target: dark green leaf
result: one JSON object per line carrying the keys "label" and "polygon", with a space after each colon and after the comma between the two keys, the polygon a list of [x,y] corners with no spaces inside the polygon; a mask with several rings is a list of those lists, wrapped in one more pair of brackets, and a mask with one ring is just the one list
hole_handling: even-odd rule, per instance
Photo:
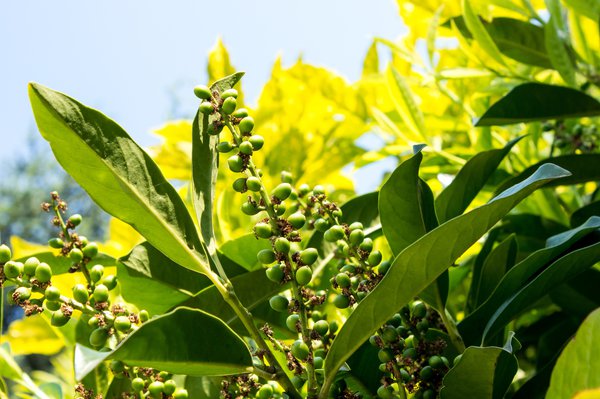
{"label": "dark green leaf", "polygon": [[380,385],[382,374],[378,369],[380,362],[377,356],[379,349],[374,347],[367,340],[350,357],[347,362],[350,369],[350,374],[360,381],[370,392],[376,392]]}
{"label": "dark green leaf", "polygon": [[571,279],[567,282],[559,286],[549,294],[554,303],[567,313],[583,319],[587,315],[600,306],[600,290],[597,289],[600,287],[600,271],[593,268],[587,270]]}
{"label": "dark green leaf", "polygon": [[588,219],[593,216],[600,216],[600,201],[596,201],[578,209],[571,215],[570,224],[572,226],[577,226],[583,223]]}
{"label": "dark green leaf", "polygon": [[121,342],[112,352],[98,352],[80,345],[76,346],[75,361],[76,379],[81,380],[101,362],[105,360],[120,360],[128,365],[150,367],[173,373],[196,376],[227,375],[247,372],[252,365],[251,356],[243,340],[237,335],[221,320],[203,311],[182,307],[164,315],[156,317],[145,323]]}
{"label": "dark green leaf", "polygon": [[430,284],[451,265],[462,254],[519,202],[539,187],[550,180],[568,175],[567,171],[553,165],[545,165],[527,180],[502,193],[487,204],[447,222],[425,235],[409,246],[396,257],[388,272],[378,285],[354,310],[334,340],[326,359],[326,378],[330,381],[351,353],[399,309]]}
{"label": "dark green leaf", "polygon": [[99,112],[87,107],[67,96],[32,82],[29,86],[29,95],[37,124],[43,137],[48,140],[56,158],[63,167],[105,211],[131,225],[158,249],[171,259],[185,267],[205,273],[210,273],[206,250],[200,241],[196,228],[181,198],[165,178],[158,167],[119,125]]}
{"label": "dark green leaf", "polygon": [[600,102],[580,91],[566,87],[537,83],[524,83],[514,88],[485,112],[483,116],[475,121],[475,126],[483,126],[504,125],[524,122],[541,121],[552,119],[560,119],[575,118],[600,115]]}
{"label": "dark green leaf", "polygon": [[341,208],[343,212],[342,221],[343,221],[349,224],[358,221],[362,223],[365,229],[373,226],[379,222],[379,212],[377,204],[378,204],[379,192],[370,192],[353,198],[343,204]]}
{"label": "dark green leaf", "polygon": [[525,21],[509,18],[499,17],[501,18],[494,18],[491,22],[486,24],[486,28],[499,49],[501,53],[517,61],[530,65],[539,66],[543,68],[552,68],[548,54],[545,48],[544,35],[544,29]]}
{"label": "dark green leaf", "polygon": [[479,153],[469,160],[460,170],[453,180],[439,195],[435,201],[435,209],[439,222],[443,223],[463,213],[498,167],[500,163],[513,147],[521,138],[517,138],[509,142],[504,148],[491,150]]}

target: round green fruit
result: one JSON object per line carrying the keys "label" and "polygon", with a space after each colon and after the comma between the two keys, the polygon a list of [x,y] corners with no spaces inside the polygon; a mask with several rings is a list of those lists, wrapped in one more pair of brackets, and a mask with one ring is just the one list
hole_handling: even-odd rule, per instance
{"label": "round green fruit", "polygon": [[426,316],[427,310],[425,304],[422,302],[418,301],[414,303],[413,304],[412,309],[412,313],[413,317],[418,318],[423,318]]}
{"label": "round green fruit", "polygon": [[363,241],[359,246],[359,249],[366,252],[371,252],[373,248],[373,243],[372,239],[367,237]]}
{"label": "round green fruit", "polygon": [[17,296],[19,301],[24,301],[30,299],[31,295],[31,289],[27,287],[18,287],[15,291],[16,296]]}
{"label": "round green fruit", "polygon": [[102,284],[105,286],[106,286],[109,291],[113,290],[117,285],[117,276],[115,275],[108,275],[102,280]]}
{"label": "round green fruit", "polygon": [[297,340],[292,344],[291,349],[292,354],[298,359],[303,361],[307,359],[309,354],[309,349],[307,345],[307,344],[300,340]]}
{"label": "round green fruit", "polygon": [[90,271],[90,277],[92,281],[96,283],[96,282],[100,281],[103,275],[104,271],[104,267],[101,265],[97,264],[92,267]]}
{"label": "round green fruit", "polygon": [[1,245],[0,246],[0,264],[6,263],[7,262],[11,259],[12,255],[10,248],[7,245],[3,244]]}
{"label": "round green fruit", "polygon": [[138,393],[143,390],[145,385],[145,381],[141,378],[137,377],[131,381],[132,390],[133,388],[134,392]]}
{"label": "round green fruit", "polygon": [[288,308],[289,301],[286,297],[279,295],[277,295],[272,297],[269,301],[269,303],[272,309],[278,312],[286,312]]}
{"label": "round green fruit", "polygon": [[327,333],[329,329],[329,323],[325,320],[318,320],[318,321],[314,323],[313,328],[320,336],[325,336]]}
{"label": "round green fruit", "polygon": [[164,381],[164,385],[163,392],[167,395],[172,395],[176,390],[177,386],[175,381],[171,379]]}
{"label": "round green fruit", "polygon": [[74,214],[69,217],[68,222],[70,222],[71,225],[76,226],[80,225],[82,221],[82,216],[79,214]]}
{"label": "round green fruit", "polygon": [[222,141],[224,142],[220,142],[217,146],[217,151],[223,153],[227,153],[233,150],[234,147],[230,142],[226,141]]}
{"label": "round green fruit", "polygon": [[238,96],[238,92],[237,90],[232,88],[233,89],[228,89],[222,92],[221,95],[221,99],[226,99],[230,97],[237,98]]}
{"label": "round green fruit", "polygon": [[257,255],[257,258],[260,263],[265,264],[270,264],[276,261],[276,255],[272,250],[268,249],[263,249],[265,250],[261,250]]}
{"label": "round green fruit", "polygon": [[57,301],[50,300],[46,300],[45,303],[46,308],[50,311],[56,311],[60,309],[61,307],[61,303]]}
{"label": "round green fruit", "polygon": [[114,326],[117,331],[124,332],[128,332],[131,328],[131,322],[128,316],[119,316],[115,319],[114,324]]}
{"label": "round green fruit", "polygon": [[374,250],[376,251],[372,251],[368,257],[367,261],[370,266],[374,267],[380,264],[382,260],[382,255],[380,251]]}
{"label": "round green fruit", "polygon": [[257,203],[247,201],[242,204],[241,209],[244,214],[251,216],[256,214],[260,212],[260,210],[256,204]]}
{"label": "round green fruit", "polygon": [[281,183],[273,190],[272,195],[280,201],[283,201],[289,197],[292,191],[292,186],[288,183]]}
{"label": "round green fruit", "polygon": [[286,318],[286,322],[285,322],[288,329],[293,332],[297,332],[298,330],[296,326],[300,319],[299,315],[297,314],[292,314]]}
{"label": "round green fruit", "polygon": [[162,398],[162,395],[164,387],[164,383],[160,381],[154,381],[149,385],[148,390],[149,393],[152,398]]}
{"label": "round green fruit", "polygon": [[273,388],[268,384],[266,384],[261,386],[257,393],[257,398],[260,399],[268,399],[272,398],[273,392]]}
{"label": "round green fruit", "polygon": [[420,372],[420,377],[424,380],[426,381],[429,380],[434,376],[434,372],[432,367],[430,366],[426,366],[422,368]]}
{"label": "round green fruit", "polygon": [[326,232],[329,227],[329,223],[326,219],[322,218],[318,218],[314,223],[314,226],[316,230],[323,233]]}
{"label": "round green fruit", "polygon": [[283,237],[279,237],[275,240],[274,245],[274,247],[277,252],[285,254],[289,253],[290,249],[290,241]]}
{"label": "round green fruit", "polygon": [[323,186],[321,185],[316,185],[315,187],[314,185],[313,191],[312,189],[314,195],[321,195],[325,194],[325,190]]}
{"label": "round green fruit", "polygon": [[357,246],[361,244],[365,237],[363,230],[357,229],[355,230],[351,230],[349,237],[350,242],[353,246]]}
{"label": "round green fruit", "polygon": [[29,257],[25,262],[23,266],[23,272],[28,275],[30,276],[34,276],[35,275],[35,271],[40,263],[40,261],[35,257]]}
{"label": "round green fruit", "polygon": [[384,327],[381,335],[384,341],[388,343],[393,343],[397,341],[398,339],[398,334],[395,328],[391,326],[387,326],[385,327]]}
{"label": "round green fruit", "polygon": [[203,85],[199,85],[194,87],[194,93],[198,98],[206,100],[212,97],[210,90],[207,86]]}
{"label": "round green fruit", "polygon": [[213,105],[210,101],[204,101],[200,104],[199,109],[199,111],[203,114],[207,115],[212,113],[216,110],[215,109]]}
{"label": "round green fruit", "polygon": [[185,389],[178,389],[173,395],[173,399],[187,399],[188,397],[188,391]]}
{"label": "round green fruit", "polygon": [[343,227],[338,225],[335,225],[331,227],[324,233],[324,236],[325,240],[331,242],[335,242],[344,238],[345,234]]}
{"label": "round green fruit", "polygon": [[247,116],[242,119],[239,124],[239,128],[242,134],[250,133],[253,129],[255,124],[253,117]]}
{"label": "round green fruit", "polygon": [[72,248],[69,254],[69,257],[71,261],[75,263],[79,263],[83,258],[83,251],[78,248]]}
{"label": "round green fruit", "polygon": [[350,227],[348,227],[350,231],[359,230],[363,230],[364,228],[362,223],[358,222],[353,222],[353,223],[348,226]]}
{"label": "round green fruit", "polygon": [[60,296],[60,291],[57,287],[50,286],[45,289],[44,297],[45,295],[46,300],[53,301],[55,301],[59,300]]}
{"label": "round green fruit", "polygon": [[70,317],[64,315],[62,311],[58,310],[52,314],[51,323],[52,326],[60,327],[65,325],[69,321]]}
{"label": "round green fruit", "polygon": [[402,356],[408,358],[414,359],[417,357],[417,353],[415,348],[408,348],[403,351]]}
{"label": "round green fruit", "polygon": [[378,269],[378,273],[382,275],[386,274],[389,269],[391,265],[391,262],[387,261],[384,261],[380,263]]}
{"label": "round green fruit", "polygon": [[261,149],[264,145],[265,140],[264,139],[261,135],[251,135],[248,140],[252,145],[254,151],[257,151]]}
{"label": "round green fruit", "polygon": [[284,277],[284,271],[281,265],[275,265],[266,270],[266,274],[267,278],[272,281],[278,283],[282,281]]}
{"label": "round green fruit", "polygon": [[431,367],[435,369],[439,369],[445,366],[440,356],[435,355],[430,357],[428,362]]}
{"label": "round green fruit", "polygon": [[150,318],[149,314],[147,310],[140,310],[139,314],[139,318],[141,322],[145,322],[149,320]]}
{"label": "round green fruit", "polygon": [[242,141],[244,142],[240,143],[239,148],[240,153],[247,155],[251,155],[253,151],[253,147],[251,143],[248,141]]}
{"label": "round green fruit", "polygon": [[118,360],[113,360],[112,362],[111,360],[110,366],[109,366],[113,373],[122,373],[124,370],[125,372],[125,366],[123,362]]}
{"label": "round green fruit", "polygon": [[93,294],[94,300],[97,302],[105,302],[108,300],[109,296],[109,290],[106,285],[100,284],[95,287]]}
{"label": "round green fruit", "polygon": [[380,362],[385,363],[386,363],[394,359],[394,355],[392,351],[389,348],[385,348],[378,351],[378,358]]}
{"label": "round green fruit", "polygon": [[302,263],[306,265],[310,265],[314,264],[316,260],[317,260],[319,255],[317,249],[313,248],[308,248],[302,251],[301,251],[299,256]]}
{"label": "round green fruit", "polygon": [[96,243],[94,242],[90,242],[84,247],[82,251],[84,256],[88,258],[94,258],[98,253],[98,247]]}
{"label": "round green fruit", "polygon": [[306,217],[301,212],[297,212],[290,215],[287,220],[294,228],[299,229],[303,227],[306,222]]}
{"label": "round green fruit", "polygon": [[73,298],[78,302],[84,304],[86,304],[89,299],[89,293],[87,287],[82,284],[76,284],[72,289],[73,294]]}
{"label": "round green fruit", "polygon": [[233,155],[227,159],[229,169],[233,172],[241,172],[244,168],[244,162],[242,158],[238,155]]}
{"label": "round green fruit", "polygon": [[246,185],[249,191],[258,192],[260,191],[262,186],[261,181],[258,177],[250,176],[246,181]]}
{"label": "round green fruit", "polygon": [[434,390],[430,389],[423,391],[423,394],[422,398],[425,399],[434,399],[436,398],[436,394]]}
{"label": "round green fruit", "polygon": [[314,363],[314,368],[318,370],[318,369],[322,369],[324,364],[324,359],[321,357],[315,357],[313,361]]}
{"label": "round green fruit", "polygon": [[337,295],[334,300],[333,302],[336,307],[341,309],[348,308],[350,305],[350,298],[344,295]]}
{"label": "round green fruit", "polygon": [[234,190],[235,191],[241,193],[247,191],[246,180],[248,179],[244,178],[238,178],[233,182],[232,186]]}
{"label": "round green fruit", "polygon": [[248,110],[245,108],[240,108],[238,109],[232,113],[232,116],[236,118],[244,118],[248,116],[249,114]]}
{"label": "round green fruit", "polygon": [[90,334],[89,341],[90,344],[95,347],[103,347],[106,342],[108,338],[109,334],[108,335],[108,330],[104,328],[97,328]]}
{"label": "round green fruit", "polygon": [[342,288],[346,288],[350,287],[351,283],[351,280],[349,276],[345,273],[340,273],[336,275],[335,280],[337,285]]}
{"label": "round green fruit", "polygon": [[52,248],[58,249],[62,249],[64,245],[64,241],[62,239],[58,238],[53,238],[48,241],[48,245]]}
{"label": "round green fruit", "polygon": [[378,389],[377,392],[377,396],[382,399],[393,399],[394,397],[393,391],[392,387],[388,386],[381,385]]}
{"label": "round green fruit", "polygon": [[312,269],[308,266],[301,266],[296,272],[295,278],[297,283],[302,286],[306,285],[311,282],[312,276]]}
{"label": "round green fruit", "polygon": [[50,281],[52,277],[52,270],[50,266],[46,263],[42,262],[38,266],[35,271],[35,276],[37,280],[41,283],[46,283]]}
{"label": "round green fruit", "polygon": [[23,271],[23,264],[19,262],[9,261],[8,260],[4,265],[4,273],[7,278],[15,278],[19,276]]}
{"label": "round green fruit", "polygon": [[209,122],[208,127],[207,131],[209,135],[216,135],[220,134],[223,129],[223,125],[214,121],[216,122],[210,123]]}
{"label": "round green fruit", "polygon": [[411,376],[406,369],[402,368],[400,370],[400,374],[402,379],[405,383],[410,381],[412,378]]}
{"label": "round green fruit", "polygon": [[99,321],[98,317],[94,316],[92,316],[88,321],[88,326],[95,329],[96,327],[97,329],[99,325]]}
{"label": "round green fruit", "polygon": [[266,238],[264,239],[271,237],[272,233],[272,230],[270,224],[262,222],[260,222],[255,225],[254,230],[255,234],[259,237],[262,238]]}
{"label": "round green fruit", "polygon": [[235,109],[237,105],[237,100],[233,97],[227,97],[223,102],[221,109],[223,113],[228,115],[234,112]]}

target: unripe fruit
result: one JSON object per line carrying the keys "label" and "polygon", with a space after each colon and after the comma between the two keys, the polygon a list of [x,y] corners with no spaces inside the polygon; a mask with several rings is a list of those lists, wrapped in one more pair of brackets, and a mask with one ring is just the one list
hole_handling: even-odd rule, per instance
{"label": "unripe fruit", "polygon": [[255,234],[260,238],[265,238],[265,239],[270,237],[272,233],[272,230],[270,224],[262,222],[260,222],[255,225],[254,230]]}
{"label": "unripe fruit", "polygon": [[305,382],[305,380],[296,375],[294,375],[290,380],[296,389],[301,390]]}
{"label": "unripe fruit", "polygon": [[61,303],[57,301],[52,301],[48,300],[44,302],[46,307],[49,311],[56,311],[60,309],[61,307]]}
{"label": "unripe fruit", "polygon": [[221,142],[217,145],[217,151],[223,153],[227,153],[233,150],[234,146],[229,142],[225,141]]}
{"label": "unripe fruit", "polygon": [[263,249],[265,250],[261,250],[257,255],[257,258],[260,263],[265,264],[269,264],[273,263],[276,259],[276,255],[275,254],[272,250],[268,249]]}
{"label": "unripe fruit", "polygon": [[296,272],[295,278],[297,283],[302,286],[307,285],[312,279],[312,269],[308,266],[301,266]]}
{"label": "unripe fruit", "polygon": [[64,315],[62,311],[58,310],[52,314],[51,323],[52,326],[60,327],[65,325],[69,321],[70,317]]}
{"label": "unripe fruit", "polygon": [[326,219],[322,218],[318,218],[314,223],[314,226],[316,230],[323,233],[326,232],[329,227],[329,223]]}
{"label": "unripe fruit", "polygon": [[362,223],[358,222],[353,222],[353,223],[348,226],[350,227],[348,227],[350,231],[359,230],[363,230],[364,228]]}
{"label": "unripe fruit", "polygon": [[82,303],[83,304],[87,303],[87,302],[89,298],[89,294],[87,288],[82,284],[76,284],[73,288],[72,290],[73,294],[73,298],[78,302]]}
{"label": "unripe fruit", "polygon": [[309,349],[307,345],[303,341],[299,340],[298,340],[293,343],[291,347],[291,351],[294,356],[295,357],[300,360],[306,360],[308,357],[309,353]]}
{"label": "unripe fruit", "polygon": [[403,351],[402,356],[408,358],[414,359],[417,357],[417,353],[415,348],[408,348]]}
{"label": "unripe fruit", "polygon": [[93,282],[99,282],[102,277],[104,272],[104,268],[103,266],[98,264],[93,266],[90,271],[90,277]]}
{"label": "unripe fruit", "polygon": [[186,389],[178,389],[173,395],[173,399],[187,399],[188,397],[188,393]]}
{"label": "unripe fruit", "polygon": [[114,374],[121,373],[125,370],[125,366],[123,362],[118,360],[112,360],[110,364],[110,368]]}
{"label": "unripe fruit", "polygon": [[324,236],[325,240],[331,242],[335,242],[344,238],[345,234],[344,229],[341,227],[343,226],[335,225],[331,227],[324,233]]}
{"label": "unripe fruit", "polygon": [[105,285],[101,284],[95,287],[93,294],[93,296],[96,302],[105,302],[108,300],[109,296],[109,291],[108,289]]}
{"label": "unripe fruit", "polygon": [[78,248],[72,248],[69,254],[69,257],[71,261],[75,263],[79,263],[83,258],[83,252]]}
{"label": "unripe fruit", "polygon": [[251,155],[253,151],[253,147],[251,143],[248,141],[242,141],[244,142],[240,143],[239,148],[240,153],[247,155]]}
{"label": "unripe fruit", "polygon": [[272,397],[273,393],[273,388],[268,384],[266,384],[262,386],[261,387],[257,393],[257,398],[260,399],[269,399]]}
{"label": "unripe fruit", "polygon": [[378,357],[381,363],[386,363],[394,359],[394,355],[392,351],[388,348],[383,348],[385,349],[381,349],[378,353]]}
{"label": "unripe fruit", "polygon": [[438,369],[444,367],[444,364],[440,356],[435,355],[430,357],[428,362],[431,367],[435,369]]}
{"label": "unripe fruit", "polygon": [[337,295],[334,300],[333,302],[336,307],[342,309],[349,307],[350,303],[350,298],[346,296],[342,295]]}
{"label": "unripe fruit", "polygon": [[114,324],[114,326],[117,331],[124,332],[128,332],[131,328],[131,322],[128,316],[119,316],[115,319]]}
{"label": "unripe fruit", "polygon": [[227,159],[229,169],[233,172],[240,172],[242,171],[244,167],[244,163],[242,158],[238,155],[233,155]]}
{"label": "unripe fruit", "polygon": [[257,151],[261,149],[264,145],[264,138],[260,135],[253,135],[249,137],[248,142],[250,142],[252,146],[254,151]]}
{"label": "unripe fruit", "polygon": [[387,326],[385,327],[384,327],[381,335],[382,335],[383,340],[387,342],[388,343],[393,343],[397,341],[398,339],[398,334],[395,328],[391,326]]}
{"label": "unripe fruit", "polygon": [[342,288],[346,288],[350,287],[351,283],[351,280],[349,276],[345,273],[340,273],[336,275],[335,280],[338,286]]}
{"label": "unripe fruit", "polygon": [[431,366],[426,366],[422,368],[420,372],[420,377],[424,380],[429,380],[433,377],[434,373],[434,372]]}
{"label": "unripe fruit", "polygon": [[357,246],[361,244],[364,239],[365,236],[363,230],[359,229],[355,229],[357,230],[352,230],[349,236],[349,240],[352,245]]}
{"label": "unripe fruit", "polygon": [[378,388],[377,392],[377,396],[382,399],[390,399],[394,398],[393,389],[389,386],[383,386],[383,385]]}
{"label": "unripe fruit", "polygon": [[117,287],[117,276],[115,275],[108,275],[102,280],[102,284],[110,291]]}
{"label": "unripe fruit", "polygon": [[277,216],[281,216],[285,213],[286,209],[286,208],[285,204],[281,203],[282,204],[276,205],[276,212]]}
{"label": "unripe fruit", "polygon": [[334,320],[330,322],[329,329],[331,333],[335,333],[339,328],[338,322],[335,320]]}
{"label": "unripe fruit", "polygon": [[87,237],[83,236],[79,236],[79,242],[80,242],[82,247],[84,247],[88,245],[89,243],[89,241]]}
{"label": "unripe fruit", "polygon": [[412,312],[413,317],[418,318],[422,318],[426,316],[426,314],[427,310],[425,304],[422,302],[418,301],[413,303]]}
{"label": "unripe fruit", "polygon": [[50,286],[45,289],[45,293],[44,293],[46,300],[51,301],[57,301],[60,297],[60,291],[57,287]]}
{"label": "unripe fruit", "polygon": [[292,314],[286,318],[286,322],[285,322],[288,329],[293,332],[297,332],[298,330],[296,326],[300,319],[299,315],[297,314]]}
{"label": "unripe fruit", "polygon": [[256,214],[260,212],[260,210],[255,202],[244,202],[241,207],[242,212],[247,215],[251,216]]}
{"label": "unripe fruit", "polygon": [[379,264],[378,271],[379,274],[384,275],[389,269],[391,265],[392,264],[388,261],[383,261],[383,262]]}
{"label": "unripe fruit", "polygon": [[223,125],[212,122],[214,123],[209,123],[208,126],[207,131],[209,135],[218,135],[223,129]]}
{"label": "unripe fruit", "polygon": [[150,317],[148,311],[144,310],[140,310],[139,315],[140,320],[141,322],[145,322],[149,320]]}
{"label": "unripe fruit", "polygon": [[290,215],[287,220],[294,228],[299,229],[303,227],[306,222],[306,217],[301,212],[297,212]]}
{"label": "unripe fruit", "polygon": [[320,195],[325,194],[325,190],[323,186],[321,185],[315,185],[313,189],[313,194],[316,195]]}
{"label": "unripe fruit", "polygon": [[88,326],[95,329],[96,327],[97,329],[99,325],[99,321],[98,317],[94,316],[92,316],[88,321]]}
{"label": "unripe fruit", "polygon": [[7,245],[3,244],[1,245],[0,246],[0,264],[6,263],[7,262],[11,259],[12,255],[10,248]]}
{"label": "unripe fruit", "polygon": [[221,99],[226,99],[230,97],[237,98],[238,96],[238,92],[237,90],[232,88],[233,89],[228,89],[222,92],[221,95]]}
{"label": "unripe fruit", "polygon": [[260,191],[261,187],[261,182],[259,178],[252,176],[246,180],[246,185],[249,191],[257,192]]}
{"label": "unripe fruit", "polygon": [[382,255],[380,251],[376,250],[371,252],[367,260],[368,264],[373,267],[378,265],[381,263],[382,259]]}
{"label": "unripe fruit", "polygon": [[177,387],[175,381],[171,379],[168,380],[164,382],[163,392],[167,395],[171,395],[175,392]]}
{"label": "unripe fruit", "polygon": [[424,333],[428,331],[429,327],[429,323],[426,319],[422,319],[424,320],[419,321],[416,325],[417,330]]}
{"label": "unripe fruit", "polygon": [[279,265],[275,265],[268,269],[267,268],[266,274],[267,278],[272,281],[278,283],[282,281],[284,277],[284,273],[283,268]]}
{"label": "unripe fruit", "polygon": [[232,116],[236,118],[244,118],[248,116],[249,114],[247,109],[245,108],[240,108],[238,109],[232,113]]}
{"label": "unripe fruit", "polygon": [[247,116],[242,119],[239,124],[239,128],[242,134],[245,134],[250,132],[253,130],[255,123],[253,118],[249,116]]}
{"label": "unripe fruit", "polygon": [[247,190],[246,181],[248,179],[244,178],[238,178],[233,182],[232,186],[234,190],[235,191],[241,193],[245,192]]}
{"label": "unripe fruit", "polygon": [[58,249],[62,249],[64,245],[64,243],[62,239],[58,238],[53,238],[48,241],[48,245],[53,248]]}
{"label": "unripe fruit", "polygon": [[98,253],[98,247],[96,243],[94,242],[90,242],[84,247],[82,251],[84,256],[88,258],[92,258],[96,256]]}
{"label": "unripe fruit", "polygon": [[16,296],[17,296],[19,301],[23,301],[28,300],[31,296],[31,289],[27,287],[18,287],[15,291]]}
{"label": "unripe fruit", "polygon": [[277,252],[287,254],[290,250],[290,241],[283,237],[280,237],[275,240],[274,247]]}
{"label": "unripe fruit", "polygon": [[302,263],[306,265],[312,265],[317,260],[319,255],[317,249],[313,248],[308,248],[302,251],[301,251],[299,256]]}
{"label": "unripe fruit", "polygon": [[286,312],[288,308],[289,301],[286,297],[279,295],[277,295],[272,297],[269,301],[269,303],[272,309],[279,312]]}
{"label": "unripe fruit", "polygon": [[34,276],[35,275],[35,271],[40,264],[40,261],[35,257],[29,257],[25,262],[23,266],[23,272],[28,275],[30,276]]}
{"label": "unripe fruit", "polygon": [[99,347],[103,346],[106,342],[108,338],[108,330],[107,330],[103,328],[97,328],[90,334],[89,341],[90,344],[95,347]]}
{"label": "unripe fruit", "polygon": [[309,185],[304,183],[305,184],[301,184],[298,188],[298,192],[302,197],[310,192],[310,187]]}
{"label": "unripe fruit", "polygon": [[215,110],[213,104],[209,101],[204,101],[200,104],[199,109],[202,114],[203,114],[207,115],[213,113]]}
{"label": "unripe fruit", "polygon": [[199,85],[194,87],[194,93],[198,98],[203,99],[208,99],[212,97],[210,90],[207,86],[203,85]]}
{"label": "unripe fruit", "polygon": [[7,278],[15,278],[19,276],[23,271],[23,264],[19,262],[9,261],[8,260],[4,265],[4,273]]}
{"label": "unripe fruit", "polygon": [[403,368],[400,369],[400,374],[402,379],[404,382],[408,382],[412,379],[410,374]]}
{"label": "unripe fruit", "polygon": [[273,190],[272,195],[276,198],[281,201],[283,201],[289,197],[292,191],[292,186],[288,183],[281,183]]}
{"label": "unripe fruit", "polygon": [[133,379],[131,383],[132,389],[137,393],[143,390],[145,385],[145,381],[141,378],[137,377]]}
{"label": "unripe fruit", "polygon": [[373,335],[369,337],[369,343],[373,346],[378,348],[379,346],[380,348],[380,343],[381,341],[378,335]]}
{"label": "unripe fruit", "polygon": [[233,97],[229,97],[224,100],[224,101],[221,108],[222,112],[228,115],[232,113],[235,109],[237,105],[237,100]]}
{"label": "unripe fruit", "polygon": [[322,369],[324,364],[324,359],[321,357],[315,357],[313,361],[314,363],[314,368],[318,370],[318,369]]}
{"label": "unripe fruit", "polygon": [[326,335],[329,329],[329,323],[325,320],[318,320],[313,326],[313,328],[318,334],[322,336]]}
{"label": "unripe fruit", "polygon": [[41,262],[38,266],[35,271],[35,276],[37,280],[41,283],[46,283],[50,281],[52,277],[52,271],[50,267],[47,263],[46,263]]}
{"label": "unripe fruit", "polygon": [[293,176],[291,172],[285,170],[281,172],[281,181],[284,183],[290,183],[290,185],[293,181]]}
{"label": "unripe fruit", "polygon": [[311,313],[311,316],[312,320],[316,322],[317,321],[324,319],[324,318],[321,312],[317,310],[313,310]]}
{"label": "unripe fruit", "polygon": [[148,392],[149,392],[151,397],[154,398],[159,399],[157,398],[162,398],[162,395],[164,386],[163,382],[157,381],[155,381],[150,384],[148,388]]}

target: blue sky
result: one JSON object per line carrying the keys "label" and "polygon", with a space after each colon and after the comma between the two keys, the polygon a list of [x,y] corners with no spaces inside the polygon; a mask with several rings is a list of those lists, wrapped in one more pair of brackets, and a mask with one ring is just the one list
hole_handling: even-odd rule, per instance
{"label": "blue sky", "polygon": [[359,77],[363,58],[373,37],[395,38],[403,29],[394,0],[311,0],[297,1],[269,0],[247,1],[241,0],[219,1],[185,0],[163,1],[150,0],[56,1],[49,2],[21,0],[4,2],[0,7],[0,48],[2,52],[0,67],[0,120],[0,138],[3,142],[0,160],[8,159],[19,151],[27,135],[35,129],[27,97],[26,87],[27,81],[35,81],[66,93],[112,117],[143,145],[154,143],[156,139],[149,133],[151,129],[159,126],[171,116],[175,98],[182,101],[179,109],[188,110],[196,101],[191,97],[185,102],[194,85],[206,81],[206,55],[219,36],[223,39],[237,68],[246,71],[244,86],[249,99],[253,101],[268,78],[273,61],[281,53],[285,65],[290,65],[301,53],[305,61],[331,68],[352,81]]}

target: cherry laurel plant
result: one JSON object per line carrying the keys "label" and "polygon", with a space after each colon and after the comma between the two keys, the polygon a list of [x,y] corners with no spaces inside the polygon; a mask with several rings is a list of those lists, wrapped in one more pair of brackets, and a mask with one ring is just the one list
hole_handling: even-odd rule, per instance
{"label": "cherry laurel plant", "polygon": [[[457,260],[521,201],[538,189],[568,179],[569,171],[546,162],[504,184],[490,202],[463,213],[518,139],[501,149],[484,152],[465,164],[461,172],[437,199],[418,173],[423,156],[420,147],[394,171],[379,191],[358,197],[343,205],[331,201],[323,187],[295,183],[293,174],[282,170],[280,184],[266,188],[253,155],[266,144],[247,109],[238,108],[236,85],[244,73],[235,73],[208,86],[197,86],[193,91],[201,101],[193,126],[191,197],[195,221],[181,198],[147,154],[113,121],[67,96],[36,84],[30,84],[30,96],[38,127],[62,165],[106,212],[133,226],[146,240],[118,261],[98,252],[98,245],[75,232],[83,217],[75,214],[66,217],[67,203],[55,192],[42,208],[53,213],[52,221],[59,233],[47,243],[59,252],[15,260],[7,246],[0,247],[0,283],[16,287],[11,297],[30,316],[47,310],[55,327],[76,319],[75,371],[79,382],[75,397],[185,398],[189,397],[256,398],[419,398],[498,397],[507,391],[517,370],[518,340],[505,327],[534,301],[544,296],[543,288],[588,269],[600,258],[597,236],[600,218],[594,217],[553,238],[496,281],[498,289],[484,293],[485,269],[475,266],[471,308],[459,323],[454,310],[447,307],[450,284],[460,284],[466,274],[451,273]],[[240,256],[259,260],[260,268],[242,267],[234,254],[217,247],[213,231],[213,201],[220,153],[224,154],[229,171],[240,175],[231,188],[245,198],[241,211],[253,218],[252,240],[240,243]],[[85,280],[66,293],[53,286],[53,275],[79,272]],[[161,283],[192,294],[180,300],[176,292],[151,300],[152,292],[130,291],[137,283],[160,290]],[[93,383],[106,363],[112,373],[106,384]],[[217,386],[217,390],[197,390],[193,378],[205,385]],[[567,264],[560,277],[550,269],[560,262]],[[386,239],[391,252],[378,247],[382,239]],[[117,264],[117,277],[105,270]]]}

